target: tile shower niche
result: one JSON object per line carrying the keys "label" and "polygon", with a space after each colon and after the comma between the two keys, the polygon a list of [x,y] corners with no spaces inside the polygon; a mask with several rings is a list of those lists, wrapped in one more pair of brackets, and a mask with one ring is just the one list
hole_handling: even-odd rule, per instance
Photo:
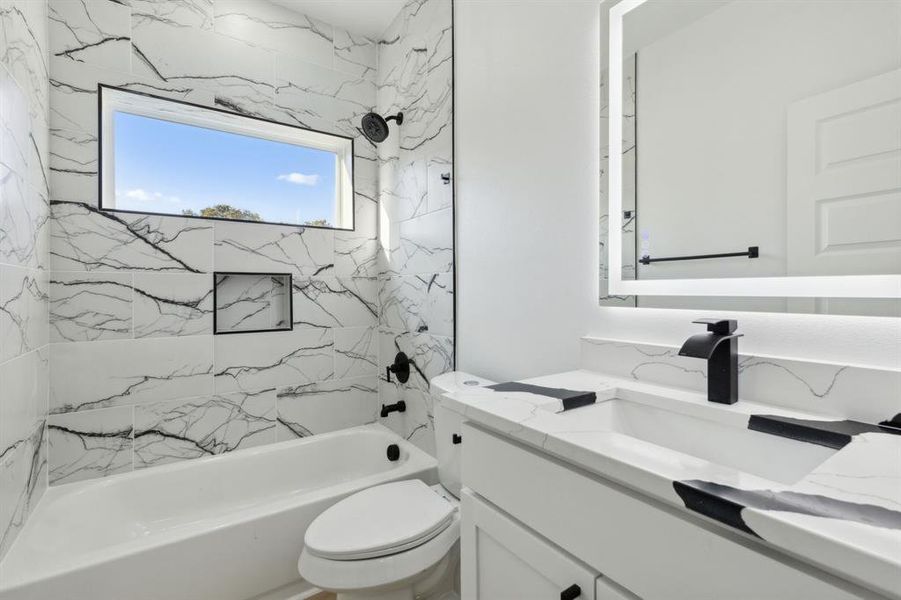
{"label": "tile shower niche", "polygon": [[292,303],[292,277],[290,273],[215,272],[214,277],[214,333],[221,334],[246,333],[268,331],[284,331],[291,330],[293,326]]}

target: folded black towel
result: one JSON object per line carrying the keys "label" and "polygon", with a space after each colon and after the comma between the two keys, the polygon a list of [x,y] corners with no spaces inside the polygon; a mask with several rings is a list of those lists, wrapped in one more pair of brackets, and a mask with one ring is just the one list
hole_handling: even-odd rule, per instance
{"label": "folded black towel", "polygon": [[496,391],[509,392],[524,392],[561,399],[564,411],[592,404],[596,402],[596,393],[592,391],[578,391],[561,388],[553,388],[515,382],[510,382],[485,386]]}

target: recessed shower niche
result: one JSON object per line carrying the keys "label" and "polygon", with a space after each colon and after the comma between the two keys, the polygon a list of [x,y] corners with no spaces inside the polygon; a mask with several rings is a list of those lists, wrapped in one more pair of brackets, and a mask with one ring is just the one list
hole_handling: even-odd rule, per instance
{"label": "recessed shower niche", "polygon": [[214,276],[214,334],[248,333],[267,331],[286,331],[293,329],[293,315],[291,294],[292,286],[292,277],[290,273],[216,272]]}

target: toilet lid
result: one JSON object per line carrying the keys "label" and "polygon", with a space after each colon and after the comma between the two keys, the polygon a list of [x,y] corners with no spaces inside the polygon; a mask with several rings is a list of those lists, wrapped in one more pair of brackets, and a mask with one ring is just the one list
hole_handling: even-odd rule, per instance
{"label": "toilet lid", "polygon": [[305,545],[309,552],[320,557],[336,560],[353,560],[391,555],[424,544],[449,526],[453,519],[455,507],[420,480],[410,480],[379,485],[359,492],[333,505],[313,521],[305,535]]}

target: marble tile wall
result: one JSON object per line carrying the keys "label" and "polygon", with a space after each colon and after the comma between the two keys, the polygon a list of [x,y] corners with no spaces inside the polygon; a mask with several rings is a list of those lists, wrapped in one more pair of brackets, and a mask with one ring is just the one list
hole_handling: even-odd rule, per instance
{"label": "marble tile wall", "polygon": [[[49,324],[49,480],[51,485],[109,475],[377,421],[379,404],[406,397],[410,410],[385,422],[426,449],[434,449],[427,379],[453,367],[453,269],[452,186],[441,177],[451,173],[451,0],[414,0],[405,6],[381,41],[373,42],[265,1],[209,0],[182,2],[87,0],[50,0],[50,227]],[[355,137],[356,231],[350,232],[102,212],[97,209],[97,152],[96,87],[99,82]],[[293,331],[212,336],[213,271],[292,273]],[[404,110],[407,121],[378,148],[359,135],[359,117],[374,108],[384,113]],[[378,378],[399,348],[415,359],[414,378],[399,388]],[[254,290],[237,293],[252,310]]]}
{"label": "marble tile wall", "polygon": [[48,183],[48,65],[47,4],[41,0],[0,0],[0,559],[6,553],[47,485],[48,317],[48,246],[49,224]]}
{"label": "marble tile wall", "polygon": [[405,399],[408,411],[390,415],[385,423],[424,449],[434,453],[434,431],[429,379],[454,368],[454,275],[452,181],[445,182],[441,175],[452,176],[452,24],[450,0],[415,0],[407,3],[384,35],[378,49],[378,108],[382,115],[403,111],[405,121],[378,148],[379,169],[381,265],[379,271],[379,348],[382,364],[389,364],[400,350],[414,361],[410,380],[404,385],[381,378],[380,394],[383,404]]}
{"label": "marble tile wall", "polygon": [[[101,477],[375,421],[378,410],[377,328],[379,323],[377,216],[379,162],[376,148],[358,134],[359,118],[377,104],[377,44],[265,1],[49,0],[51,271],[42,292],[49,296],[49,386],[49,484]],[[356,231],[350,232],[102,212],[97,209],[97,157],[96,84],[108,84],[355,137]],[[282,297],[293,303],[294,331],[213,336],[213,271],[292,273],[292,289]],[[253,319],[255,289],[232,291],[237,301],[228,317]]]}

